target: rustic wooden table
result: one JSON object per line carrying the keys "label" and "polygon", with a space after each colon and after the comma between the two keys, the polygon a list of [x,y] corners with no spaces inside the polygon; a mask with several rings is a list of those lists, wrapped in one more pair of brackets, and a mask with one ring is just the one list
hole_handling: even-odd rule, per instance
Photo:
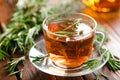
{"label": "rustic wooden table", "polygon": [[[84,13],[85,13],[95,18],[98,23],[99,24],[106,28],[108,32],[108,34],[110,38],[109,42],[105,45],[109,48],[112,53],[113,54],[119,57],[120,57],[120,52],[119,54],[120,48],[120,31],[119,33],[120,29],[120,8],[118,11],[106,13],[100,13],[90,10],[92,9],[86,8],[85,9],[78,11]],[[17,69],[19,69],[23,68],[24,70],[22,72],[22,80],[95,80],[97,74],[100,74],[101,72],[105,74],[109,77],[108,80],[114,80],[120,80],[120,70],[114,72],[109,70],[106,66],[105,66],[99,70],[93,73],[87,75],[76,77],[61,77],[47,74],[40,71],[35,68],[30,62],[28,58],[28,54],[26,57],[25,66],[24,66],[20,64],[18,65]],[[16,75],[10,76],[9,77],[7,72],[4,68],[5,63],[6,65],[7,60],[5,61],[0,61],[0,80],[21,80],[19,76],[18,78],[18,74]],[[6,7],[1,3],[1,0],[0,1],[0,22],[2,21],[6,22],[6,16],[8,16],[9,11],[11,14],[11,10],[9,10],[9,8],[7,4],[6,5],[5,3]],[[100,76],[99,80],[107,80],[107,79],[103,78],[105,77]],[[39,37],[43,35],[41,35],[39,36],[38,37],[36,41],[40,40],[40,38]],[[2,11],[7,14],[4,14],[4,18],[2,12]]]}

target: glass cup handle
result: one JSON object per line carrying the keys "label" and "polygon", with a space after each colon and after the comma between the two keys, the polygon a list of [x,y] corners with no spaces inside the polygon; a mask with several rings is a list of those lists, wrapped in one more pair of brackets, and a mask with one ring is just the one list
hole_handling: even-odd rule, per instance
{"label": "glass cup handle", "polygon": [[[105,40],[105,33],[98,31],[97,30],[96,34],[100,34],[102,36],[102,40],[99,42],[95,42],[98,44],[95,44],[96,50],[97,51],[102,47]],[[97,46],[96,47],[96,45],[97,45]],[[98,47],[98,45],[99,45],[99,46]]]}

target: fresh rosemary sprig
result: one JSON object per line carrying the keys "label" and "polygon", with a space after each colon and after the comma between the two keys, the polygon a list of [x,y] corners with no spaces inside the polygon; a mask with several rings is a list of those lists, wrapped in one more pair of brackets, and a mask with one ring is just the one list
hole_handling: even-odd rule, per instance
{"label": "fresh rosemary sprig", "polygon": [[[76,34],[76,32],[72,29],[76,29],[80,22],[81,22],[81,18],[77,19],[75,19],[70,22],[72,23],[68,23],[70,24],[65,26],[63,25],[65,28],[63,30],[59,30],[54,32],[55,34],[64,35],[66,36]],[[83,34],[83,30],[79,31],[79,34],[82,35]],[[70,32],[69,30],[70,28]],[[61,24],[61,26],[62,26],[62,25]],[[67,30],[68,30],[68,31],[67,32]],[[78,33],[78,32],[77,31],[77,33]]]}
{"label": "fresh rosemary sprig", "polygon": [[70,25],[64,29],[63,28],[64,31],[75,27],[76,28],[81,21],[81,18],[77,19],[74,19],[71,25]]}
{"label": "fresh rosemary sprig", "polygon": [[[99,51],[97,51],[99,54],[98,53],[99,57],[97,57],[89,59],[84,63],[83,64],[82,68],[85,69],[94,69],[95,68],[100,64],[104,62],[107,62],[108,61],[110,57],[109,50],[104,46],[102,47],[101,47]],[[94,55],[94,54],[93,53],[93,55]]]}
{"label": "fresh rosemary sprig", "polygon": [[61,35],[67,35],[65,36],[75,34],[75,32],[71,32],[65,31],[56,31],[53,33]]}
{"label": "fresh rosemary sprig", "polygon": [[[3,33],[1,34],[0,35],[0,47],[1,53],[0,51],[1,56],[0,59],[4,59],[7,55],[7,54],[11,56],[19,50],[19,53],[23,53],[26,54],[31,46],[33,46],[35,42],[34,41],[34,37],[40,32],[38,31],[42,31],[42,23],[45,17],[46,17],[51,14],[56,13],[62,12],[63,10],[64,9],[69,12],[73,12],[77,10],[75,9],[81,8],[75,5],[80,3],[73,0],[70,0],[66,2],[67,1],[61,1],[61,0],[56,4],[54,5],[50,2],[46,0],[27,0],[27,4],[26,2],[25,4],[26,0],[18,0],[17,6],[15,7],[15,11],[11,19],[11,21],[9,25],[7,26],[4,25],[4,29],[5,29]],[[22,4],[24,5],[20,5],[19,1],[20,2],[24,3]],[[19,6],[18,4],[19,2]],[[73,8],[74,6],[74,10]],[[76,4],[73,4],[74,3]]]}
{"label": "fresh rosemary sprig", "polygon": [[83,68],[86,69],[93,69],[99,65],[100,64],[100,60],[97,58],[92,58],[94,59],[90,59],[84,63],[82,64],[84,65]]}
{"label": "fresh rosemary sprig", "polygon": [[99,80],[100,76],[104,77],[106,80],[108,80],[108,76],[106,74],[102,73],[98,74],[97,74],[95,78],[95,80]]}
{"label": "fresh rosemary sprig", "polygon": [[[0,36],[0,47],[1,53],[2,55],[4,50],[4,53],[8,53],[7,54],[12,56],[15,53],[19,53],[17,52],[24,54],[26,54],[31,46],[33,46],[34,42],[35,44],[34,39],[35,35],[37,35],[41,29],[41,26],[43,19],[39,18],[41,17],[40,13],[41,15],[41,12],[37,11],[28,15],[25,14],[28,13],[27,10],[28,6],[27,8],[20,9],[16,8],[18,9],[17,12],[14,13],[10,23],[5,29],[6,29]],[[5,54],[2,58],[1,56],[1,60],[3,57],[3,60],[6,56]],[[33,7],[35,6],[30,6]]]}
{"label": "fresh rosemary sprig", "polygon": [[110,57],[107,63],[108,68],[113,71],[120,69],[120,60],[117,56],[113,56],[109,50],[110,56]]}
{"label": "fresh rosemary sprig", "polygon": [[38,61],[43,61],[45,57],[49,56],[47,55],[43,55],[45,56],[30,56],[30,58],[33,58],[32,62],[34,63]]}
{"label": "fresh rosemary sprig", "polygon": [[21,71],[22,70],[16,71],[15,72],[16,67],[18,64],[20,62],[25,60],[25,56],[23,56],[19,58],[15,58],[11,61],[9,61],[5,67],[5,70],[6,68],[9,72],[9,75],[12,75],[17,73]]}
{"label": "fresh rosemary sprig", "polygon": [[33,58],[32,62],[35,63],[35,62],[44,60],[45,56],[34,56],[36,57],[31,56],[29,57]]}
{"label": "fresh rosemary sprig", "polygon": [[108,80],[108,76],[106,74],[102,73],[99,74],[104,77],[104,78]]}
{"label": "fresh rosemary sprig", "polygon": [[[110,70],[115,71],[120,69],[120,58],[119,58],[111,53],[109,49],[108,48],[106,53],[110,54],[109,55],[109,58],[106,64],[107,64],[107,66]],[[97,46],[98,44],[98,42],[99,44],[102,39],[102,36],[98,34],[97,34],[95,38],[95,39],[94,43],[95,42],[94,46]],[[108,38],[107,34],[106,32],[106,37],[104,41],[104,44],[106,44],[109,39],[109,36]],[[101,54],[107,49],[103,48],[102,48],[99,50],[100,54]],[[99,28],[100,28],[100,27],[99,26]]]}

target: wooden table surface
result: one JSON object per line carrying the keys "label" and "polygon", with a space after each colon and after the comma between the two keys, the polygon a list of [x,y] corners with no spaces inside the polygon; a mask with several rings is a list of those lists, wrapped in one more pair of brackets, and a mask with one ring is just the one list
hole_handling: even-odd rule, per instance
{"label": "wooden table surface", "polygon": [[[30,62],[28,58],[28,53],[26,56],[25,64],[24,66],[21,64],[18,65],[17,69],[23,69],[22,73],[21,77],[22,75],[22,80],[95,80],[97,74],[100,74],[101,72],[107,75],[108,77],[108,79],[103,78],[105,77],[100,76],[99,80],[120,80],[120,70],[114,72],[109,70],[106,66],[105,66],[99,70],[93,73],[87,75],[76,77],[61,77],[47,74],[40,71],[35,68]],[[120,50],[120,9],[117,11],[106,13],[100,13],[93,11],[89,8],[85,8],[85,9],[78,11],[84,13],[85,13],[95,18],[98,24],[101,25],[107,29],[108,34],[110,38],[109,42],[106,45],[108,48],[112,53],[113,54],[119,57],[120,57],[120,52],[119,54]],[[6,64],[7,60],[3,61],[0,61],[0,80],[21,80],[19,76],[19,74],[11,76],[8,76],[8,72],[4,69],[4,65]],[[6,5],[1,4],[1,0],[0,1],[0,22],[5,21],[3,22],[8,22],[5,20],[9,18],[7,17],[9,12],[11,13],[13,11],[8,9],[10,8],[6,6],[9,6],[5,4]],[[38,38],[43,35],[39,35],[39,36],[38,35],[36,41],[40,40],[40,38]],[[1,14],[3,13],[1,12],[7,13],[5,14]],[[3,15],[5,16],[3,17],[2,15]]]}

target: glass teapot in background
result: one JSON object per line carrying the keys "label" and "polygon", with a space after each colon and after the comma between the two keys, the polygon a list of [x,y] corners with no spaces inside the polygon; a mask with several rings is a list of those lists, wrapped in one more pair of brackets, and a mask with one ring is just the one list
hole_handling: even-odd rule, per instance
{"label": "glass teapot in background", "polygon": [[83,3],[94,10],[98,12],[109,12],[114,11],[119,9],[120,5],[120,0],[82,0]]}

